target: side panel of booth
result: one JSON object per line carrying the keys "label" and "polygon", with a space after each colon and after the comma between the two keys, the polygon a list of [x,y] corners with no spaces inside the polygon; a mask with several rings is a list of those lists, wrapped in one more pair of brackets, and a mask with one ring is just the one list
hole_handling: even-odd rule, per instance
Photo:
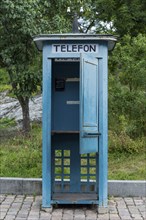
{"label": "side panel of booth", "polygon": [[107,207],[107,202],[108,190],[107,192],[108,186],[108,119],[108,70],[107,66],[108,67],[107,63],[108,55],[108,47],[107,42],[105,42],[100,45],[99,50],[100,56],[101,54],[101,59],[99,59],[99,129],[101,134],[99,137],[99,154],[98,165],[99,173],[98,177],[99,189],[99,207]]}
{"label": "side panel of booth", "polygon": [[43,157],[42,162],[42,207],[46,208],[50,208],[51,206],[51,98],[52,70],[52,60],[47,58],[49,45],[44,45],[43,52],[43,106],[42,125],[43,134],[42,132],[43,139],[43,143],[42,156]]}

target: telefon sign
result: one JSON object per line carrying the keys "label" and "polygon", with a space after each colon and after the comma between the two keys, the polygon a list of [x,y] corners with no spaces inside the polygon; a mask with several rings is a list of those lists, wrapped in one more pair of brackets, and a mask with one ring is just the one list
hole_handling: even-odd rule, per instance
{"label": "telefon sign", "polygon": [[98,51],[98,45],[96,44],[53,44],[52,47],[52,53],[97,53]]}

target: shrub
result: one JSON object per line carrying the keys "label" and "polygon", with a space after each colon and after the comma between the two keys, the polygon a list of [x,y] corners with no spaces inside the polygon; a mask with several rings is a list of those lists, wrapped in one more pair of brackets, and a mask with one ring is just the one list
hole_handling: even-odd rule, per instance
{"label": "shrub", "polygon": [[134,153],[138,153],[143,149],[144,149],[145,138],[141,139],[134,140],[127,135],[126,132],[122,131],[121,133],[117,134],[117,133],[113,131],[109,131],[109,150],[110,152],[114,152],[118,151],[119,152]]}

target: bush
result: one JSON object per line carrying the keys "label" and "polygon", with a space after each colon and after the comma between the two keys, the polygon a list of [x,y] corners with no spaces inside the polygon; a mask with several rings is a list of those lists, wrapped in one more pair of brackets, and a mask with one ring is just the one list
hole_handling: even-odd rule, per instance
{"label": "bush", "polygon": [[110,152],[114,152],[118,151],[119,152],[134,153],[138,153],[142,150],[144,149],[144,144],[146,140],[145,140],[146,138],[134,140],[127,135],[126,132],[122,131],[121,133],[117,134],[117,133],[113,131],[109,131],[109,150]]}

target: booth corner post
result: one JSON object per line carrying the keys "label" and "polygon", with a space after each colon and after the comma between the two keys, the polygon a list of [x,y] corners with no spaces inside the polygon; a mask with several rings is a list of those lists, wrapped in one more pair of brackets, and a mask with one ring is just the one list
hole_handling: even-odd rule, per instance
{"label": "booth corner post", "polygon": [[42,168],[43,172],[42,179],[42,207],[50,209],[55,204],[92,204],[97,205],[100,213],[107,210],[108,198],[108,178],[108,125],[108,71],[107,62],[108,58],[108,50],[112,50],[116,42],[116,38],[111,35],[100,35],[80,34],[77,33],[73,34],[60,34],[40,35],[33,37],[38,49],[43,52],[43,132],[43,153]]}

